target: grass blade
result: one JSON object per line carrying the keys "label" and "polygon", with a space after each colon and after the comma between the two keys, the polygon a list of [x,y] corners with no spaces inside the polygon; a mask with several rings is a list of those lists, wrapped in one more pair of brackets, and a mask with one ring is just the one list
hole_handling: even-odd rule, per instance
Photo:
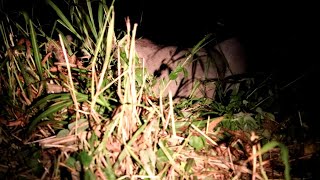
{"label": "grass blade", "polygon": [[40,78],[40,79],[43,83],[45,78],[44,79],[43,72],[41,62],[42,57],[41,56],[38,44],[37,37],[36,38],[37,34],[35,32],[32,21],[29,17],[27,13],[25,12],[23,12],[23,14],[25,18],[27,24],[28,24],[30,32],[32,48],[33,48],[33,53],[36,66],[37,70],[37,73]]}
{"label": "grass blade", "polygon": [[71,31],[69,32],[71,32],[75,35],[80,39],[82,39],[81,37],[74,28],[70,22],[63,13],[51,0],[47,0],[47,3],[54,9],[56,13],[60,18],[62,21],[59,22]]}

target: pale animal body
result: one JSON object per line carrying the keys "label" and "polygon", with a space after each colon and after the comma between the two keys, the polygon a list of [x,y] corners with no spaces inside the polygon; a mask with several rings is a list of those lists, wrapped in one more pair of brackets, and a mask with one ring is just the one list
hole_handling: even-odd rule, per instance
{"label": "pale animal body", "polygon": [[[186,77],[184,73],[179,73],[178,77],[174,80],[172,80],[163,93],[163,96],[167,96],[169,91],[171,91],[174,98],[182,98],[187,97],[191,94],[196,82],[200,82],[194,92],[194,97],[205,97],[214,99],[216,85],[215,84],[217,79],[221,79],[230,76],[244,73],[246,69],[246,60],[243,48],[240,42],[235,38],[230,38],[218,44],[211,48],[202,48],[191,58],[187,62],[184,67],[188,73]],[[136,51],[139,58],[144,61],[148,73],[154,75],[157,79],[157,83],[153,88],[154,94],[159,95],[161,87],[160,85],[161,79],[169,80],[169,74],[177,68],[178,64],[182,64],[186,60],[188,53],[192,49],[180,50],[178,52],[178,47],[174,46],[160,46],[147,39],[138,39],[136,42]]]}

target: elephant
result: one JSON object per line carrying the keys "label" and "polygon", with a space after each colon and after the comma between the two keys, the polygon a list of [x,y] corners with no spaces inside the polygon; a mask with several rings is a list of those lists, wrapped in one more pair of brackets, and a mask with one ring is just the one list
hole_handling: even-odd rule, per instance
{"label": "elephant", "polygon": [[[216,88],[216,81],[235,75],[246,73],[246,57],[244,48],[237,37],[232,37],[214,45],[209,45],[201,48],[195,53],[188,57],[193,48],[181,49],[176,46],[165,46],[159,45],[148,39],[141,38],[136,40],[135,49],[138,57],[143,60],[147,72],[156,78],[156,82],[153,87],[153,91],[157,97],[158,97],[162,91],[162,96],[167,96],[170,90],[171,91],[173,98],[186,98],[191,96],[198,98],[204,97],[207,98],[214,99]],[[166,87],[165,86],[161,86],[162,82],[168,82],[170,73],[176,73],[175,71],[180,68],[183,63],[184,70],[177,73],[177,77],[169,82]]]}

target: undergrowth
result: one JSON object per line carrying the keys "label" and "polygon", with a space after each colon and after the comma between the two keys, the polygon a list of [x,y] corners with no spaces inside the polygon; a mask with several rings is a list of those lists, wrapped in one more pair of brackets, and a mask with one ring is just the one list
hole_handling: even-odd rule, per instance
{"label": "undergrowth", "polygon": [[[273,136],[274,129],[266,126],[277,126],[276,117],[268,111],[275,100],[275,92],[269,87],[267,81],[257,81],[252,77],[243,77],[232,79],[227,83],[218,82],[216,100],[211,102],[204,98],[190,98],[173,101],[172,96],[155,98],[151,89],[153,77],[147,73],[142,62],[135,54],[136,24],[131,27],[130,19],[126,20],[127,30],[115,34],[115,18],[113,5],[107,6],[105,1],[86,2],[86,6],[78,6],[75,0],[70,7],[70,15],[64,14],[54,2],[47,0],[48,4],[60,17],[53,26],[51,32],[45,32],[31,20],[26,12],[21,13],[25,23],[20,24],[9,17],[1,21],[1,31],[3,42],[1,46],[1,107],[1,144],[11,147],[2,160],[1,176],[7,177],[33,179],[37,178],[48,179],[72,178],[99,179],[242,179],[250,177],[254,179],[282,178],[289,179],[288,149]],[[202,39],[192,50],[187,59],[191,58],[198,49],[203,46],[206,39]],[[171,73],[170,77],[173,84],[178,73],[183,73],[183,66]],[[238,87],[230,89],[225,86],[230,82]],[[274,169],[272,164],[276,164],[282,168]],[[24,163],[14,164],[25,158]],[[14,156],[19,157],[13,161]]]}

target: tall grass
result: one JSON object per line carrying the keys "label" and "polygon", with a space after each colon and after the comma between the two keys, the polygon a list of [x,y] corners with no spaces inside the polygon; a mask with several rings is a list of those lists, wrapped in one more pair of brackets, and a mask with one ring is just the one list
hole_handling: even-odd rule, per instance
{"label": "tall grass", "polygon": [[[7,49],[7,57],[1,66],[7,70],[5,74],[8,81],[1,81],[8,91],[8,100],[14,103],[12,109],[22,107],[25,117],[23,123],[27,125],[28,135],[24,144],[33,145],[39,144],[43,152],[41,162],[46,171],[42,173],[43,178],[55,179],[68,175],[75,179],[172,179],[176,178],[189,179],[221,178],[230,179],[240,178],[244,174],[250,174],[253,178],[262,179],[268,176],[264,167],[268,160],[262,155],[277,146],[281,147],[281,157],[285,165],[285,178],[290,179],[287,149],[280,143],[272,142],[260,148],[256,143],[259,139],[256,135],[247,133],[259,129],[259,124],[256,119],[258,115],[261,119],[271,116],[261,109],[254,114],[243,112],[236,115],[230,115],[247,103],[234,104],[244,95],[234,95],[227,104],[215,102],[209,104],[203,100],[185,100],[177,104],[173,103],[171,93],[168,98],[153,99],[149,94],[150,76],[146,72],[143,64],[136,55],[135,44],[137,25],[131,26],[130,19],[126,20],[127,30],[120,36],[115,34],[115,16],[113,2],[108,7],[105,1],[86,1],[86,7],[78,6],[76,0],[71,3],[69,17],[52,1],[46,0],[59,17],[51,32],[59,34],[59,39],[54,39],[36,27],[30,18],[24,13],[26,25],[24,42],[17,43],[5,35],[12,33],[2,25],[0,29]],[[178,73],[183,73],[183,64],[170,75],[170,80],[174,81]],[[193,48],[190,57],[201,47],[207,39],[203,39]],[[246,161],[236,162],[240,157],[236,153],[245,154]],[[223,140],[234,137],[229,142],[233,146],[225,146]],[[240,146],[250,144],[250,149],[244,149]],[[42,160],[48,157],[53,159],[46,163]],[[45,42],[39,41],[39,36],[44,38]],[[19,47],[26,48],[19,52]],[[237,132],[241,128],[243,132]]]}

